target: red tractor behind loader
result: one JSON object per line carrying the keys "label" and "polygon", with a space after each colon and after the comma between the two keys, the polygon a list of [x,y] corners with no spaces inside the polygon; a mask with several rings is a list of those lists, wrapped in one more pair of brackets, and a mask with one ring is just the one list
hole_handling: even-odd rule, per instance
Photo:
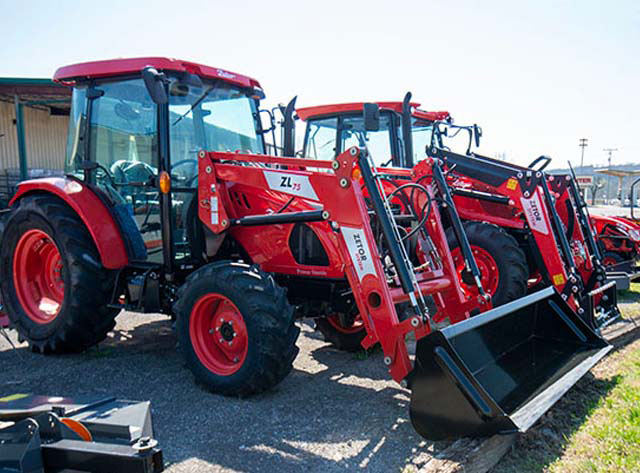
{"label": "red tractor behind loader", "polygon": [[609,270],[618,271],[632,272],[632,267],[640,254],[640,227],[637,222],[624,217],[612,216],[592,215],[591,220],[598,238],[603,256],[603,263]]}
{"label": "red tractor behind loader", "polygon": [[[120,310],[164,313],[175,318],[179,345],[196,380],[221,395],[244,396],[270,389],[287,376],[298,351],[296,317],[335,317],[346,327],[358,320],[365,328],[364,347],[379,343],[392,378],[412,389],[411,419],[419,434],[432,439],[525,430],[611,348],[574,311],[552,286],[494,309],[480,282],[480,274],[440,164],[428,157],[411,169],[376,170],[366,146],[352,146],[326,161],[264,156],[264,132],[257,118],[259,101],[264,95],[257,81],[234,73],[189,62],[159,58],[137,58],[79,64],[58,69],[55,79],[74,88],[66,177],[23,182],[11,202],[0,246],[0,290],[10,322],[35,351],[46,353],[83,350],[103,340]],[[478,292],[473,298],[460,286],[442,221],[450,225]],[[369,132],[380,127],[379,107],[371,106],[360,112]],[[411,333],[418,340],[415,358],[410,357],[405,338]]]}

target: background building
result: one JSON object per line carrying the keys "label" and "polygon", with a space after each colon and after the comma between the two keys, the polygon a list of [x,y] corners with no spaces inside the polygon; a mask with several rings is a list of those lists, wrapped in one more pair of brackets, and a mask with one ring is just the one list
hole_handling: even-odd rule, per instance
{"label": "background building", "polygon": [[0,200],[6,200],[14,192],[17,182],[22,178],[61,174],[64,166],[68,120],[71,95],[71,89],[46,79],[20,78],[0,78]]}

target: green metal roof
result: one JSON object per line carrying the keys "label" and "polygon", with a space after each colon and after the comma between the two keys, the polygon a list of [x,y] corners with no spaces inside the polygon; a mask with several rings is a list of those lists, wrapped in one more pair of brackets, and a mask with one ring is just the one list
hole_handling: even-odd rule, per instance
{"label": "green metal roof", "polygon": [[40,86],[53,86],[64,87],[50,79],[44,78],[32,78],[10,77],[0,77],[0,85],[17,85]]}

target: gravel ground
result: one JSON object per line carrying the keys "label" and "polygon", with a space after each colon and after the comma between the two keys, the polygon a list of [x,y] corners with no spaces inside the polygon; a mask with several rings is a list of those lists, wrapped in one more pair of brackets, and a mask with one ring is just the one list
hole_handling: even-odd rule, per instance
{"label": "gravel ground", "polygon": [[415,471],[446,444],[432,445],[414,433],[408,415],[409,392],[390,380],[382,361],[382,353],[375,353],[366,359],[332,349],[311,327],[303,324],[298,344],[301,349],[291,374],[270,393],[243,400],[213,395],[197,386],[176,349],[176,339],[170,322],[166,317],[123,313],[117,319],[116,330],[97,348],[79,355],[47,356],[31,354],[25,344],[18,345],[18,353],[0,336],[0,393],[30,392],[50,395],[109,394],[125,399],[152,401],[155,433],[163,449],[169,472],[297,472],[303,469],[309,472],[334,472],[356,470],[388,472]]}

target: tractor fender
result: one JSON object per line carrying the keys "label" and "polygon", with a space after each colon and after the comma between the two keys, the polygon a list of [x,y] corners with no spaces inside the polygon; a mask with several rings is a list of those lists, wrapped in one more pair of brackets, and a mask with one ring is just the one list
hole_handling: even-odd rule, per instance
{"label": "tractor fender", "polygon": [[75,211],[89,231],[97,248],[103,266],[108,269],[120,269],[128,264],[128,257],[125,244],[118,225],[107,207],[94,191],[80,181],[66,177],[52,177],[25,181],[19,184],[17,192],[10,202],[11,206],[23,197],[36,193],[50,193],[60,198]]}

